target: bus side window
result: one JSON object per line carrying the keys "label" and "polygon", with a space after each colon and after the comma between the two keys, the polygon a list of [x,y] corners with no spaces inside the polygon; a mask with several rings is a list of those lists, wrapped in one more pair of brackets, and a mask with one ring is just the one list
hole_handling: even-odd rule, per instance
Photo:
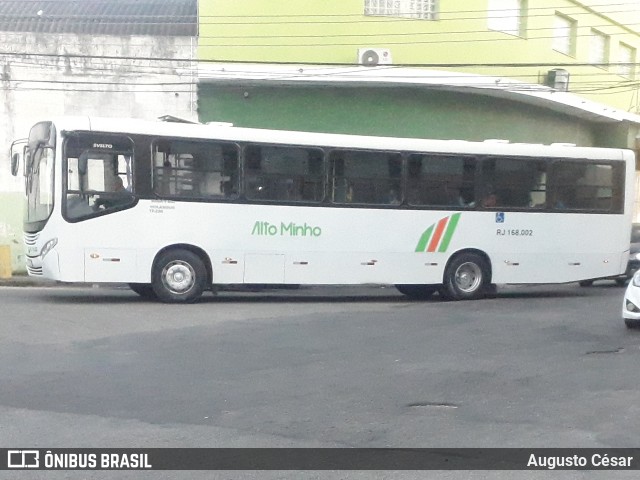
{"label": "bus side window", "polygon": [[407,200],[410,205],[421,206],[473,206],[474,196],[473,184],[475,164],[474,159],[447,155],[421,154],[411,154],[408,159],[407,178]]}
{"label": "bus side window", "polygon": [[354,151],[337,150],[330,153],[332,195],[331,196],[333,203],[345,203],[383,205],[401,204],[401,184],[402,162],[401,156],[395,152]]}
{"label": "bus side window", "polygon": [[318,149],[298,147],[293,146],[289,147],[262,145],[253,145],[245,148],[245,194],[248,199],[264,200],[286,202],[318,202],[322,200],[324,188],[323,175],[323,152]]}
{"label": "bus side window", "polygon": [[238,196],[238,150],[237,146],[220,142],[206,141],[176,141],[164,140],[154,143],[154,191],[163,196],[189,197],[207,199],[232,199]]}
{"label": "bus side window", "polygon": [[623,210],[623,201],[619,178],[622,164],[600,164],[572,161],[556,161],[553,166],[551,180],[553,185],[554,201],[554,209],[565,210],[605,211],[620,214]]}
{"label": "bus side window", "polygon": [[[543,208],[546,203],[546,162],[534,159],[506,157],[494,157],[483,160],[482,178],[483,206],[490,207],[535,208]],[[492,203],[485,200],[489,196],[493,197]]]}

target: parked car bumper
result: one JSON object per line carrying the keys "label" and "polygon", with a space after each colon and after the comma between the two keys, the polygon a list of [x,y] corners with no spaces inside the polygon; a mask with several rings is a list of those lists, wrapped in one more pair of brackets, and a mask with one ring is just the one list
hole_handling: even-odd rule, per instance
{"label": "parked car bumper", "polygon": [[640,326],[640,272],[637,272],[629,283],[625,292],[622,308],[622,316],[628,327],[636,327]]}

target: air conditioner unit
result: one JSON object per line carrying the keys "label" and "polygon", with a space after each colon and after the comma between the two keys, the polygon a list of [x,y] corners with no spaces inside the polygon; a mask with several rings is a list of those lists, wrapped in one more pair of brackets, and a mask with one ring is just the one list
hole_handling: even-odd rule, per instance
{"label": "air conditioner unit", "polygon": [[391,53],[390,49],[384,48],[358,48],[358,63],[361,65],[371,66],[384,65],[392,65],[392,60]]}
{"label": "air conditioner unit", "polygon": [[568,71],[560,68],[550,69],[547,73],[546,85],[559,91],[563,92],[567,92],[569,88],[569,81],[570,75]]}

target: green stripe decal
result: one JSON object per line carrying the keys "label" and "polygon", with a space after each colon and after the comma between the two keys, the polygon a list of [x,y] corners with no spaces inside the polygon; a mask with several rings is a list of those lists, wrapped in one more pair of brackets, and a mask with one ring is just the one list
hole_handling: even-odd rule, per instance
{"label": "green stripe decal", "polygon": [[460,218],[461,213],[457,213],[452,215],[449,222],[446,230],[438,250],[440,252],[445,252],[447,249],[452,238],[457,225]]}
{"label": "green stripe decal", "polygon": [[434,225],[432,225],[423,233],[416,247],[415,251],[418,252],[424,252],[431,237],[434,227]]}

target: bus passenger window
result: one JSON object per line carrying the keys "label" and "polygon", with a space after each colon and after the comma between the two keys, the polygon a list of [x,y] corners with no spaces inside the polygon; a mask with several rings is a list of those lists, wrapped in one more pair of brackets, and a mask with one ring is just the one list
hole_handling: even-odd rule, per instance
{"label": "bus passenger window", "polygon": [[409,156],[407,168],[407,200],[409,205],[420,206],[432,206],[465,207],[474,206],[474,189],[475,159],[469,158],[445,155],[425,154],[413,154]]}
{"label": "bus passenger window", "polygon": [[546,165],[545,161],[523,158],[488,158],[483,161],[481,189],[483,193],[483,199],[481,205],[485,207],[507,207],[523,209],[542,208],[546,206]]}
{"label": "bus passenger window", "polygon": [[177,141],[164,140],[155,142],[153,146],[154,176],[154,192],[162,196],[189,197],[203,199],[224,200],[235,199],[238,195],[238,147],[233,144],[209,141]]}
{"label": "bus passenger window", "polygon": [[598,164],[582,162],[560,160],[554,162],[550,181],[554,200],[553,209],[562,210],[602,211],[620,214],[623,210],[623,192],[621,188],[623,171],[621,164]]}
{"label": "bus passenger window", "polygon": [[321,150],[311,148],[251,145],[244,149],[244,167],[245,174],[244,191],[247,199],[286,202],[318,202],[322,200],[324,190],[323,173],[324,169],[323,154]]}
{"label": "bus passenger window", "polygon": [[345,203],[383,205],[399,205],[402,201],[401,177],[402,169],[402,159],[399,153],[391,152],[356,151],[336,150],[330,153],[332,197],[333,203]]}

